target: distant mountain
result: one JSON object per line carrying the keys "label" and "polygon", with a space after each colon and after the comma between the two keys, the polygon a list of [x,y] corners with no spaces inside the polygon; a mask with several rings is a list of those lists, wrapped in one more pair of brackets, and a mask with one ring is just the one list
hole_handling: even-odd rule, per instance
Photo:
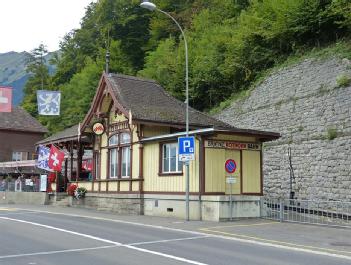
{"label": "distant mountain", "polygon": [[[13,104],[18,105],[22,102],[23,98],[23,90],[24,86],[30,75],[26,71],[25,61],[28,53],[24,52],[19,53],[17,52],[10,52],[6,53],[0,53],[0,86],[9,86],[13,88]],[[50,74],[54,72],[55,68],[54,66],[48,64]],[[53,53],[49,53],[45,58],[47,63],[51,57]]]}

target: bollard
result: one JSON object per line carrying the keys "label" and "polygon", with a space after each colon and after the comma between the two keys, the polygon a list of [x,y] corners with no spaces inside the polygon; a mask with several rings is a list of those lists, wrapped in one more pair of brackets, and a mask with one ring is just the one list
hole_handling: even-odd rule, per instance
{"label": "bollard", "polygon": [[284,204],[282,199],[279,199],[280,214],[280,222],[283,222],[284,218]]}

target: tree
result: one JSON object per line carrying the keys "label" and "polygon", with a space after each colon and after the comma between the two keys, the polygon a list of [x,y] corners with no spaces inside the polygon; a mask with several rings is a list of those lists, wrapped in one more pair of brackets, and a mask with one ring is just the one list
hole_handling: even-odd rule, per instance
{"label": "tree", "polygon": [[26,63],[26,71],[31,74],[24,88],[24,97],[22,107],[28,111],[32,116],[37,117],[38,115],[37,108],[37,104],[36,93],[38,89],[51,89],[51,78],[49,74],[48,68],[46,64],[46,60],[45,56],[49,54],[44,44],[40,44],[37,48],[33,49],[31,52],[27,54]]}

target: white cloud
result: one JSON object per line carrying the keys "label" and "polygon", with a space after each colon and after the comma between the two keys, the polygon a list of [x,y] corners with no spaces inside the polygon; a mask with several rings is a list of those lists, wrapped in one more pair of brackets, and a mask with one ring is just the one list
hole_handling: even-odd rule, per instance
{"label": "white cloud", "polygon": [[29,51],[37,47],[42,43],[46,45],[49,51],[53,51],[59,49],[59,43],[62,39],[64,35],[72,30],[80,27],[80,23],[85,13],[85,8],[92,2],[97,0],[0,0],[0,53],[15,51],[19,52],[24,51]]}

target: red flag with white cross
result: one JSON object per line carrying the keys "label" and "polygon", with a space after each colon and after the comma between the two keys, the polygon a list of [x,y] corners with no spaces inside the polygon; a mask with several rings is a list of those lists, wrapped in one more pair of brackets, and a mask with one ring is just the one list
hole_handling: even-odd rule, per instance
{"label": "red flag with white cross", "polygon": [[10,87],[1,87],[0,85],[0,112],[11,112],[12,106],[12,88]]}
{"label": "red flag with white cross", "polygon": [[61,171],[62,167],[62,163],[64,159],[64,152],[60,151],[59,149],[52,145],[50,149],[50,153],[48,162],[49,168],[50,168],[56,171]]}

